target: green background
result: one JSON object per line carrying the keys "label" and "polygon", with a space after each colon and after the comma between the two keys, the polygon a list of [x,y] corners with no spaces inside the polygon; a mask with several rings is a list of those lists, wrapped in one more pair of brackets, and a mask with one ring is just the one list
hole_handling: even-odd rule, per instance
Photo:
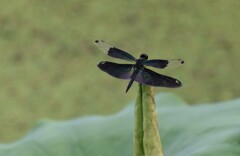
{"label": "green background", "polygon": [[122,49],[130,52],[136,57],[143,53],[147,53],[150,58],[183,58],[186,63],[182,66],[175,69],[157,70],[157,72],[177,78],[182,81],[183,87],[179,89],[172,89],[156,88],[156,92],[173,92],[179,95],[191,104],[221,101],[238,97],[240,89],[239,85],[240,31],[240,1],[236,0],[193,0],[131,1],[124,0],[120,1],[105,0],[101,1],[93,0],[86,1],[80,0],[14,0],[10,1],[0,0],[0,7],[0,128],[0,142],[9,142],[21,137],[29,131],[36,121],[45,118],[50,118],[59,120],[72,118],[89,114],[109,114],[118,111],[126,105],[136,97],[137,85],[133,85],[128,94],[124,94],[128,81],[115,79],[100,71],[96,66],[101,60],[109,60],[119,62],[124,62],[106,56],[92,44],[95,39],[102,39]]}

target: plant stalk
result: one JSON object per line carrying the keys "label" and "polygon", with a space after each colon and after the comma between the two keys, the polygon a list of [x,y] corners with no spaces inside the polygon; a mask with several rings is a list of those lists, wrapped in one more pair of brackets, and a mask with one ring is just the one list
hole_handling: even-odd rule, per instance
{"label": "plant stalk", "polygon": [[153,89],[152,87],[139,84],[139,88],[136,102],[135,107],[135,118],[134,139],[134,155],[137,156],[163,156],[162,146],[160,141],[160,137],[158,129],[158,117],[155,102],[154,100]]}

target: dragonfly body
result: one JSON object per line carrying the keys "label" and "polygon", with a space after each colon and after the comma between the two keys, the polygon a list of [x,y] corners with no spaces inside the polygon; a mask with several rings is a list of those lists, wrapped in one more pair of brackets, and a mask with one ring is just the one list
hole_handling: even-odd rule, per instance
{"label": "dragonfly body", "polygon": [[134,64],[119,64],[111,62],[103,61],[98,64],[98,67],[103,71],[114,77],[121,79],[130,79],[126,91],[127,93],[134,81],[136,81],[139,83],[152,86],[165,87],[172,88],[181,87],[182,85],[180,81],[176,79],[163,75],[157,73],[153,71],[146,68],[145,67],[145,66],[149,66],[161,69],[166,68],[172,66],[178,66],[184,63],[184,61],[180,59],[162,60],[158,59],[152,60],[148,60],[148,55],[146,54],[141,54],[139,59],[137,59],[130,54],[120,49],[114,47],[104,41],[100,40],[96,40],[95,43],[99,49],[106,53],[110,56],[116,58],[125,60],[135,62]]}
{"label": "dragonfly body", "polygon": [[142,70],[144,66],[145,65],[143,65],[146,60],[148,59],[148,55],[146,54],[141,54],[139,59],[137,59],[135,65],[134,63],[133,70],[134,70],[132,76],[131,75],[131,80],[129,81],[126,91],[127,93],[128,91],[132,85],[134,81],[136,76],[137,76],[138,72]]}
{"label": "dragonfly body", "polygon": [[136,60],[135,67],[140,69],[144,66],[144,62],[148,59],[148,55],[146,54],[141,54],[139,59]]}

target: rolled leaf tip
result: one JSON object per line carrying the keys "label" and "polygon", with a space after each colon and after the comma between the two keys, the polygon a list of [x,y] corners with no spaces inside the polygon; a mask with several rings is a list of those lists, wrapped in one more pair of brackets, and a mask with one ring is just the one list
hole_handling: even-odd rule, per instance
{"label": "rolled leaf tip", "polygon": [[134,140],[134,155],[137,156],[163,156],[162,146],[160,141],[160,137],[158,127],[158,117],[155,103],[154,98],[153,87],[147,86],[140,84],[139,83],[139,88],[136,102],[135,107],[135,119]]}

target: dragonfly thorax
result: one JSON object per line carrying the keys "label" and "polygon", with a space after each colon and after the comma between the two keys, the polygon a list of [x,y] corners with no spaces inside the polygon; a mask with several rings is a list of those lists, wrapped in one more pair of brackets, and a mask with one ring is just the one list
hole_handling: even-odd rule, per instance
{"label": "dragonfly thorax", "polygon": [[139,70],[140,69],[145,65],[143,65],[146,60],[148,59],[148,55],[146,54],[141,54],[139,59],[136,60],[135,68],[136,66]]}

